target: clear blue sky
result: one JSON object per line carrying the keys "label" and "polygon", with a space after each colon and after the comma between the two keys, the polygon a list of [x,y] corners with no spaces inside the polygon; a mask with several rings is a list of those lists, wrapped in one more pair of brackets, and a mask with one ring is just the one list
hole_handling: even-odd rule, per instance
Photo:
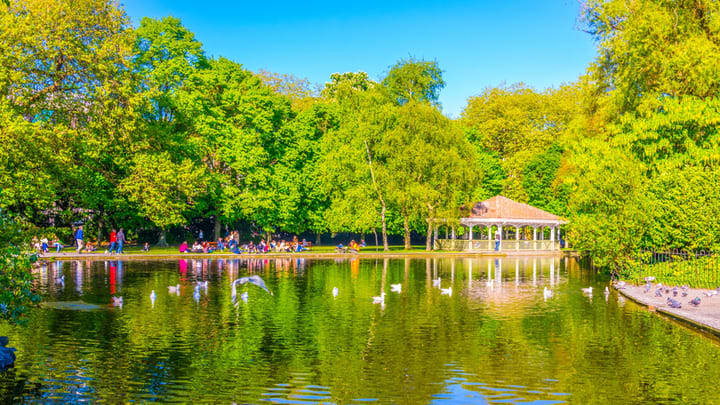
{"label": "clear blue sky", "polygon": [[314,2],[294,1],[133,0],[120,0],[135,25],[145,16],[157,18],[170,15],[180,18],[184,25],[195,33],[208,55],[227,57],[254,71],[261,69],[303,77],[315,83],[325,83],[333,72],[366,71],[372,78],[380,79],[394,62],[406,56],[438,60],[447,84],[440,97],[445,115],[457,117],[466,105],[467,98],[477,94],[487,87],[522,82],[541,90],[575,80],[595,56],[595,45],[590,37],[577,29],[578,0],[437,1],[318,1]]}

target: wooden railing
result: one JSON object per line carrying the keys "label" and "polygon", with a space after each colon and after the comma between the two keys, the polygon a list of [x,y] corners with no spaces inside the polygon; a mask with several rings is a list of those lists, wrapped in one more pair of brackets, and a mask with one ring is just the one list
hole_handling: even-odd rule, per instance
{"label": "wooden railing", "polygon": [[[495,251],[495,240],[473,240],[471,241],[463,239],[439,239],[435,241],[435,249],[451,251]],[[502,240],[500,246],[500,251],[529,251],[552,250],[560,250],[560,244],[558,241],[544,240]]]}

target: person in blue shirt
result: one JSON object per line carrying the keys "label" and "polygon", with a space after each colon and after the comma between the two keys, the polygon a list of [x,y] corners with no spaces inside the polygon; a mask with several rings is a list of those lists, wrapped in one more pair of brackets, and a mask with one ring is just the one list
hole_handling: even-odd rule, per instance
{"label": "person in blue shirt", "polygon": [[83,247],[83,241],[84,237],[83,232],[83,227],[84,226],[80,225],[77,230],[75,236],[75,237],[77,244],[77,253],[79,254],[81,251]]}

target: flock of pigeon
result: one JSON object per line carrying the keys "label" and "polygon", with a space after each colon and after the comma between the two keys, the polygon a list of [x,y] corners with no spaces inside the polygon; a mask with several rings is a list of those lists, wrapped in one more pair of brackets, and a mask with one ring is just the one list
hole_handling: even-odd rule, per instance
{"label": "flock of pigeon", "polygon": [[[270,295],[274,295],[267,287],[261,277],[257,275],[253,275],[251,276],[238,278],[231,283],[231,296],[233,304],[237,302],[237,286],[249,283],[257,286],[268,292]],[[194,286],[193,293],[193,298],[196,303],[198,303],[201,297],[201,293],[204,292],[206,296],[208,293],[208,281],[197,281]],[[168,293],[180,296],[181,287],[179,283],[168,287]],[[112,296],[111,301],[112,306],[123,308],[123,296],[118,297]],[[149,297],[153,308],[157,297],[155,290],[152,290]],[[240,299],[247,304],[248,301],[248,292],[246,291],[240,294]]]}
{"label": "flock of pigeon", "polygon": [[[646,283],[643,289],[643,293],[648,294],[655,287],[654,296],[659,298],[666,297],[666,302],[669,307],[674,308],[682,308],[682,304],[677,298],[684,298],[688,296],[689,292],[689,286],[685,285],[679,287],[677,286],[670,287],[659,283],[653,287],[652,281],[656,279],[653,277],[646,277],[645,279]],[[720,294],[720,286],[716,289],[705,292],[707,298]],[[701,298],[698,296],[687,302],[697,308],[701,303]],[[624,288],[627,284],[623,281],[616,282],[616,287],[620,289]]]}

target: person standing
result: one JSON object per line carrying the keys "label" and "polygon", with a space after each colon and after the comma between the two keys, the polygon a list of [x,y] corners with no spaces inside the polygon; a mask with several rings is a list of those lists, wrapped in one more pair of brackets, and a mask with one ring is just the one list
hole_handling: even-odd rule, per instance
{"label": "person standing", "polygon": [[117,246],[117,233],[115,229],[112,229],[109,239],[110,244],[109,247],[109,253],[113,253],[113,250],[115,250]]}
{"label": "person standing", "polygon": [[84,236],[83,231],[83,227],[81,224],[80,227],[79,225],[75,234],[75,238],[77,246],[77,253],[79,254],[81,251],[83,247],[83,242]]}
{"label": "person standing", "polygon": [[501,231],[499,228],[495,235],[495,251],[499,251],[500,247],[501,237]]}
{"label": "person standing", "polygon": [[121,227],[119,231],[116,235],[118,249],[117,247],[117,253],[120,254],[124,253],[123,250],[123,246],[126,241],[124,232],[122,228]]}
{"label": "person standing", "polygon": [[202,230],[199,230],[198,239],[201,243],[204,239],[204,235]]}

